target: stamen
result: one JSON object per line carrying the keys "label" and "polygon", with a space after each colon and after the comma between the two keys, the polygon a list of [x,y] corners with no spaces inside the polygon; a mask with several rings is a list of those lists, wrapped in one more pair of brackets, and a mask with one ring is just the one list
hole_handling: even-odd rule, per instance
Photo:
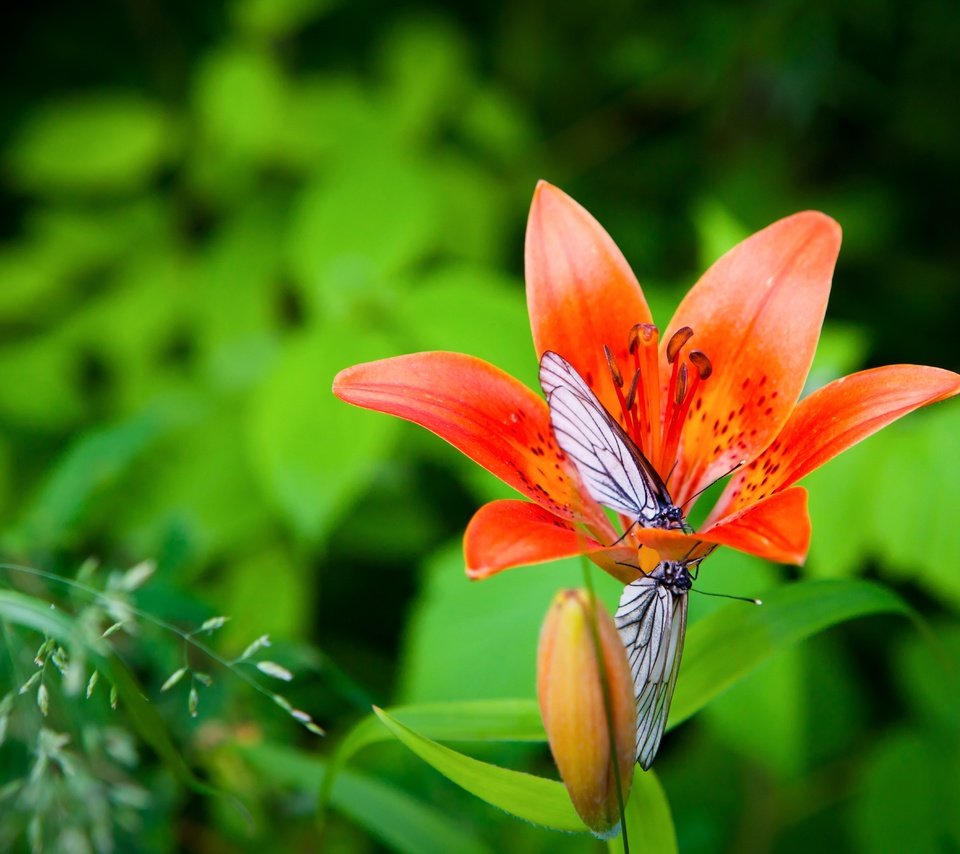
{"label": "stamen", "polygon": [[666,352],[668,363],[673,364],[684,346],[694,334],[692,328],[685,326],[677,330],[671,337],[667,345]]}
{"label": "stamen", "polygon": [[662,419],[660,403],[660,377],[658,359],[659,330],[653,323],[645,323],[636,325],[631,331],[631,343],[634,347],[635,369],[640,372],[641,379],[638,385],[638,420],[649,431],[646,443],[641,442],[641,448],[653,465],[657,468],[657,459],[661,441]]}
{"label": "stamen", "polygon": [[631,411],[636,401],[638,385],[640,378],[640,370],[635,370],[626,398],[626,408]]}
{"label": "stamen", "polygon": [[621,409],[623,425],[629,434],[635,432],[635,420],[633,415],[626,403],[622,390],[624,384],[622,374],[612,352],[608,346],[604,345],[604,352],[614,385],[614,390],[617,396]]}
{"label": "stamen", "polygon": [[634,436],[642,451],[649,434],[649,426],[645,420],[645,406],[639,406],[635,414],[633,410],[638,398],[638,390],[642,400],[641,372],[638,368],[634,373],[626,398],[625,407],[634,419]]}
{"label": "stamen", "polygon": [[679,370],[678,379],[674,396],[674,401],[677,407],[681,406],[683,402],[687,383],[687,369],[686,364],[681,364]]}
{"label": "stamen", "polygon": [[697,369],[700,380],[706,380],[712,373],[712,363],[704,352],[697,350],[693,350],[688,355],[688,359]]}
{"label": "stamen", "polygon": [[622,389],[624,383],[623,378],[615,358],[612,352],[608,346],[604,345],[603,347],[606,360],[614,382],[617,387]]}
{"label": "stamen", "polygon": [[687,358],[696,370],[688,389],[686,365],[681,365],[679,370],[675,369],[678,380],[673,399],[676,404],[668,415],[666,435],[664,443],[664,460],[676,459],[682,428],[695,398],[700,384],[712,374],[712,365],[709,358],[702,351],[694,350],[689,353]]}

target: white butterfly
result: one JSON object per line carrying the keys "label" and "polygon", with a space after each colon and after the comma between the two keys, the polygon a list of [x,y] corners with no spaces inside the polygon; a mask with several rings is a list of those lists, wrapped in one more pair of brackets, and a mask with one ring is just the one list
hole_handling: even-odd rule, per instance
{"label": "white butterfly", "polygon": [[692,584],[687,561],[660,561],[652,572],[632,582],[624,588],[615,618],[615,624],[627,652],[633,678],[637,712],[636,759],[645,770],[651,766],[663,734],[678,675],[684,640],[687,614],[687,594]]}
{"label": "white butterfly", "polygon": [[624,429],[606,409],[572,365],[555,352],[546,351],[541,358],[539,378],[549,406],[551,423],[560,448],[573,462],[589,494],[599,503],[629,517],[642,527],[663,528],[683,528],[682,511],[673,504],[663,480]]}
{"label": "white butterfly", "polygon": [[[540,382],[548,402],[552,427],[562,451],[572,460],[589,494],[599,503],[634,520],[641,527],[686,529],[681,510],[673,504],[663,480],[626,432],[606,409],[576,370],[557,353],[547,351],[541,359]],[[698,560],[662,561],[649,573],[625,586],[614,621],[627,652],[633,678],[637,711],[636,760],[647,770],[652,764],[663,734],[679,670],[687,618],[687,593],[692,583],[688,568]]]}

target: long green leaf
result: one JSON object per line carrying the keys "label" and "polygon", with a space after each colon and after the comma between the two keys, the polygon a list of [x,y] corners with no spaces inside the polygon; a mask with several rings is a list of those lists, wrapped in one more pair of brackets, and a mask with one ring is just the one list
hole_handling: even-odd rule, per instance
{"label": "long green leaf", "polygon": [[[407,793],[364,774],[348,770],[338,775],[331,794],[331,803],[333,807],[395,850],[408,854],[447,854],[452,851],[467,854],[490,854],[490,849],[451,818]],[[316,794],[329,772],[325,762],[279,745],[261,744],[256,746],[239,748],[241,755],[267,780]]]}
{"label": "long green leaf", "polygon": [[916,618],[914,612],[893,592],[881,586],[861,580],[825,580],[789,584],[770,593],[762,606],[732,605],[699,621],[689,630],[676,693],[672,705],[668,727],[676,726],[706,705],[709,701],[762,664],[778,651],[833,625],[853,618],[876,614],[891,613]]}
{"label": "long green leaf", "polygon": [[402,724],[387,713],[375,707],[374,711],[387,728],[413,752],[450,780],[481,799],[509,813],[536,824],[564,831],[585,831],[585,826],[576,813],[562,784],[554,781],[492,765],[462,754],[428,739]]}
{"label": "long green leaf", "polygon": [[[543,742],[546,738],[537,704],[529,700],[479,700],[394,707],[388,711],[394,719],[429,738],[441,741],[484,741]],[[356,753],[368,745],[386,740],[392,740],[393,736],[372,714],[358,723],[341,742],[331,762],[330,773],[321,792],[321,808],[329,799],[333,781],[338,773]]]}
{"label": "long green leaf", "polygon": [[[652,771],[640,772],[638,768],[634,778],[630,796],[625,812],[627,831],[631,854],[675,854],[677,847],[676,834],[669,803],[656,775]],[[608,840],[609,854],[623,854],[623,842],[621,836]]]}

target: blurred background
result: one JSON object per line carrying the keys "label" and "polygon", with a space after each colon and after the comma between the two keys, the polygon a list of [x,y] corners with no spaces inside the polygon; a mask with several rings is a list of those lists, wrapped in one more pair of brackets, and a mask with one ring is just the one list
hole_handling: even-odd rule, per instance
{"label": "blurred background", "polygon": [[[431,434],[333,399],[330,380],[345,365],[418,349],[450,349],[483,356],[534,386],[537,368],[523,298],[522,251],[526,211],[538,177],[559,185],[589,209],[614,237],[642,281],[660,326],[705,266],[742,237],[793,211],[815,207],[840,220],[845,236],[811,388],[860,367],[907,361],[960,370],[960,245],[955,232],[960,173],[960,12],[948,0],[675,4],[421,3],[322,0],[54,3],[20,5],[0,34],[0,543],[4,560],[73,578],[90,555],[102,563],[83,583],[123,588],[115,573],[152,558],[157,572],[131,595],[139,608],[188,632],[217,614],[231,617],[207,642],[228,659],[268,632],[271,658],[296,674],[283,693],[329,731],[317,738],[235,675],[189,650],[190,665],[213,675],[191,718],[187,682],[159,690],[185,657],[183,641],[146,620],[112,638],[197,774],[246,805],[189,790],[100,690],[80,703],[52,678],[46,719],[28,697],[0,707],[7,729],[0,764],[0,847],[83,851],[416,850],[385,808],[377,821],[342,803],[318,830],[311,773],[372,703],[533,696],[536,636],[554,590],[579,582],[577,563],[517,570],[474,585],[464,578],[459,539],[474,509],[509,491]],[[873,617],[832,630],[780,656],[667,738],[657,763],[684,852],[960,851],[960,703],[919,632],[905,620]],[[700,577],[706,589],[752,596],[799,577],[867,576],[893,586],[928,619],[947,657],[960,655],[960,408],[950,402],[899,423],[809,477],[814,544],[804,569],[774,567],[731,552],[713,556]],[[387,782],[423,808],[451,815],[478,844],[505,851],[600,851],[600,842],[529,827],[469,797],[395,744],[378,745],[356,758],[358,804]],[[0,695],[24,682],[43,636],[4,621]],[[38,598],[79,619],[91,597],[13,569],[4,571],[0,586]],[[547,750],[518,745],[475,752],[500,764],[551,774]],[[694,600],[693,619],[712,606]]]}

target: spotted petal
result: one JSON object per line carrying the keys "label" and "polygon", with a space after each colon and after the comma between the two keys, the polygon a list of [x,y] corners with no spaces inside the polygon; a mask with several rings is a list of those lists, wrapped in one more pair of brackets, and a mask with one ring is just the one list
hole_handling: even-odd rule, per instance
{"label": "spotted petal", "polygon": [[774,562],[800,564],[806,559],[811,535],[811,525],[807,505],[807,491],[802,487],[793,487],[769,497],[701,531],[698,535],[703,541],[734,548]]}
{"label": "spotted petal", "polygon": [[788,487],[830,459],[888,424],[920,407],[960,393],[960,374],[926,366],[894,365],[863,371],[835,381],[816,391],[800,402],[779,435],[769,448],[728,485],[710,518],[720,519],[736,512],[742,507]]}
{"label": "spotted petal", "polygon": [[684,430],[676,473],[672,481],[675,502],[681,504],[703,486],[726,473],[742,460],[752,460],[772,442],[786,421],[804,385],[819,335],[840,243],[840,228],[832,219],[820,213],[806,212],[783,219],[750,237],[721,257],[703,276],[681,304],[663,340],[667,342],[674,331],[686,325],[695,330],[691,346],[706,353],[713,363],[713,375],[700,386]]}
{"label": "spotted petal", "polygon": [[352,366],[337,374],[332,389],[338,397],[357,406],[388,413],[424,426],[462,451],[466,455],[553,514],[567,519],[595,518],[602,513],[590,499],[579,494],[578,476],[553,441],[546,402],[508,374],[478,358],[449,352],[423,352]]}
{"label": "spotted petal", "polygon": [[620,364],[626,369],[628,333],[634,323],[651,323],[651,315],[639,284],[622,254],[607,233],[585,209],[556,187],[541,181],[535,191],[527,225],[525,255],[527,299],[534,341],[538,358],[548,349],[559,353],[576,368],[610,411],[617,411],[618,405],[603,348],[608,345]]}

